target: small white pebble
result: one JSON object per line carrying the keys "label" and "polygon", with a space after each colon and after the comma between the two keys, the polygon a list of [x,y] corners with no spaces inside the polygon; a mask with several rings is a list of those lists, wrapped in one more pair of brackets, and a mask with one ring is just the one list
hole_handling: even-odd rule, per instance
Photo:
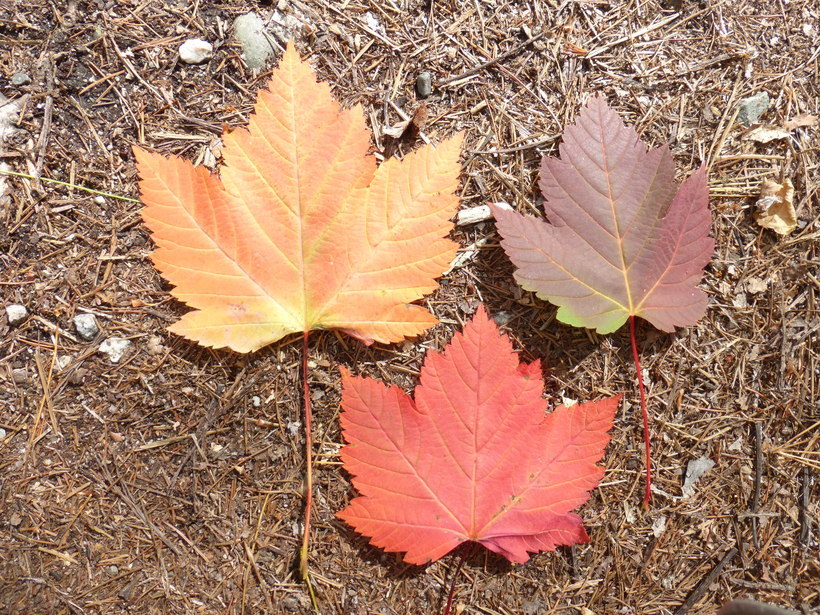
{"label": "small white pebble", "polygon": [[58,374],[62,372],[70,365],[72,361],[72,357],[67,355],[58,355],[55,361],[55,368]]}
{"label": "small white pebble", "polygon": [[0,429],[0,440],[4,439],[6,437],[7,433],[5,429],[1,428]]}
{"label": "small white pebble", "polygon": [[768,287],[768,281],[757,277],[751,277],[746,280],[745,287],[748,292],[752,294],[756,294],[761,293],[766,291]]}
{"label": "small white pebble", "polygon": [[105,340],[100,344],[99,351],[107,356],[111,363],[117,363],[120,361],[131,344],[131,342],[122,338],[116,337],[112,337]]}
{"label": "small white pebble", "polygon": [[199,39],[188,39],[179,48],[179,56],[181,61],[188,64],[200,64],[211,59],[213,52],[213,48],[211,44],[206,41]]}
{"label": "small white pebble", "polygon": [[10,325],[17,325],[23,322],[28,317],[28,311],[25,306],[18,304],[9,304],[5,309],[8,321]]}
{"label": "small white pebble", "polygon": [[260,397],[256,395],[253,395],[251,399],[252,405],[255,407],[260,407],[262,402]]}
{"label": "small white pebble", "polygon": [[96,195],[93,200],[96,204],[101,205],[105,204],[105,197],[101,195]]}

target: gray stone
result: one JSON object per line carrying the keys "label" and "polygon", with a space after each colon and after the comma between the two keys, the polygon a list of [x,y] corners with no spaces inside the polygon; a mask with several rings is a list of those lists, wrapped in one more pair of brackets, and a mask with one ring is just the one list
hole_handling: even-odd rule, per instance
{"label": "gray stone", "polygon": [[255,69],[264,67],[268,59],[275,51],[269,40],[265,30],[265,22],[254,12],[250,12],[238,17],[234,23],[234,37],[241,44],[246,65],[251,69]]}
{"label": "gray stone", "polygon": [[211,59],[213,52],[213,48],[211,44],[206,41],[199,39],[188,39],[179,48],[179,56],[181,61],[188,64],[200,64]]}
{"label": "gray stone", "polygon": [[741,100],[737,105],[738,112],[737,117],[738,122],[748,127],[757,122],[760,117],[768,108],[770,100],[768,93],[764,91]]}
{"label": "gray stone", "polygon": [[8,321],[10,325],[17,325],[25,321],[28,316],[28,312],[25,306],[18,304],[9,304],[5,309]]}
{"label": "gray stone", "polygon": [[76,331],[84,340],[89,341],[93,340],[100,331],[93,314],[84,313],[74,316],[73,323]]}
{"label": "gray stone", "polygon": [[107,356],[110,362],[117,363],[120,361],[131,344],[129,340],[117,337],[111,337],[100,343],[99,351]]}
{"label": "gray stone", "polygon": [[426,71],[419,74],[417,77],[415,85],[416,92],[419,98],[424,99],[430,96],[432,92],[432,74]]}
{"label": "gray stone", "polygon": [[18,87],[27,85],[31,83],[31,79],[26,73],[18,72],[13,74],[10,81],[12,85]]}

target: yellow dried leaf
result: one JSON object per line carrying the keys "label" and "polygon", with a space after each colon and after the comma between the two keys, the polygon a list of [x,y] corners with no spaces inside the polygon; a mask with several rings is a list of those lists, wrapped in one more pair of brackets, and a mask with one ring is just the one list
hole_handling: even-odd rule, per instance
{"label": "yellow dried leaf", "polygon": [[760,196],[756,204],[757,209],[754,215],[759,226],[773,230],[780,235],[788,235],[795,229],[797,224],[796,215],[793,204],[794,188],[791,180],[787,178],[782,184],[769,179],[764,179],[761,185]]}

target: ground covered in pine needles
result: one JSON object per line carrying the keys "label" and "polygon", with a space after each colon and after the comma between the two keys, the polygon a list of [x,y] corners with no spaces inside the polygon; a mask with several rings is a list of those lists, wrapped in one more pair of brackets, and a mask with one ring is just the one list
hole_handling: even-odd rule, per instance
{"label": "ground covered in pine needles", "polygon": [[[483,301],[528,359],[543,359],[549,399],[588,399],[625,392],[606,458],[607,475],[582,510],[591,543],[540,555],[516,567],[483,550],[470,557],[456,581],[456,614],[709,614],[728,598],[748,596],[809,613],[820,611],[818,346],[820,285],[817,127],[799,127],[767,144],[750,139],[735,115],[739,100],[766,91],[772,100],[760,121],[774,125],[820,110],[819,12],[814,1],[631,0],[299,1],[282,2],[7,0],[0,7],[0,161],[2,168],[136,199],[135,144],[218,167],[223,126],[242,126],[273,64],[249,71],[231,31],[235,17],[254,9],[269,26],[271,44],[280,48],[289,37],[345,105],[363,104],[374,134],[373,151],[384,154],[388,129],[416,111],[416,77],[429,71],[433,84],[421,140],[467,132],[461,188],[462,208],[503,201],[522,211],[538,212],[537,171],[542,154],[556,155],[562,129],[588,97],[600,93],[652,144],[669,142],[682,177],[708,163],[716,251],[702,281],[711,305],[699,324],[670,336],[643,325],[638,333],[649,386],[655,481],[652,506],[644,512],[641,422],[627,329],[605,336],[557,323],[554,308],[516,287],[491,220],[460,226],[452,234],[464,248],[457,264],[425,303],[443,322],[420,340],[372,348],[328,331],[312,335],[310,384],[316,417],[317,491],[311,562],[322,614],[439,614],[459,558],[451,556],[425,567],[409,566],[373,547],[334,517],[353,494],[339,460],[339,365],[411,389],[426,348],[440,348]],[[23,304],[29,317],[15,325],[0,310],[0,613],[309,613],[310,601],[295,569],[303,505],[304,454],[299,387],[300,339],[287,339],[249,356],[209,351],[165,331],[184,311],[150,263],[151,244],[137,203],[27,178],[0,176],[0,305]],[[754,205],[763,178],[794,182],[798,227],[784,238],[755,224]],[[214,58],[198,67],[179,62],[178,47],[192,37],[214,43]],[[689,494],[681,490],[688,463],[703,458],[714,463]],[[88,342],[71,325],[77,314],[93,314],[101,331]],[[117,364],[98,349],[112,335],[132,342]],[[402,142],[396,156],[416,145]]]}

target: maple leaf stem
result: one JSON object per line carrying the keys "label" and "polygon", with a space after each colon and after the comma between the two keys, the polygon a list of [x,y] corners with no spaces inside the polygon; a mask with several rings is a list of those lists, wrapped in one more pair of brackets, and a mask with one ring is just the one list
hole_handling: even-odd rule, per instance
{"label": "maple leaf stem", "polygon": [[651,498],[651,463],[649,422],[647,408],[645,389],[642,374],[636,337],[635,315],[631,315],[629,319],[631,344],[634,362],[637,374],[643,422],[643,431],[645,447],[646,485],[643,502],[644,508],[648,508]]}
{"label": "maple leaf stem", "polygon": [[452,578],[447,600],[443,615],[450,615],[452,603],[454,596],[456,581],[465,562],[476,550],[478,546],[478,543],[471,543],[463,548],[462,549],[462,554]]}
{"label": "maple leaf stem", "polygon": [[313,490],[312,421],[308,372],[308,365],[309,331],[305,330],[303,334],[302,365],[303,402],[305,427],[306,473],[306,487],[304,521],[303,538],[300,553],[299,569],[302,578],[307,585],[314,610],[318,613],[318,606],[309,575],[308,558],[309,540],[313,498],[312,494]]}

